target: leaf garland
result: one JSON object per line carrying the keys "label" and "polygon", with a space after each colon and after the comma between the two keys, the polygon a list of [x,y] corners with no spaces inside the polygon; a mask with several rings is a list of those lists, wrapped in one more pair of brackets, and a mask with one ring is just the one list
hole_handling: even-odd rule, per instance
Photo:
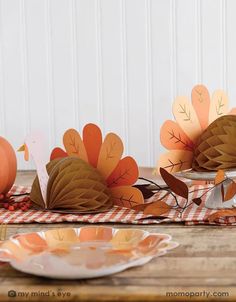
{"label": "leaf garland", "polygon": [[214,181],[215,185],[219,184],[219,183],[223,182],[226,176],[224,171],[222,170],[218,170]]}
{"label": "leaf garland", "polygon": [[172,207],[163,201],[159,201],[151,203],[144,209],[144,214],[149,215],[153,215],[157,216],[165,214],[169,212],[172,208]]}
{"label": "leaf garland", "polygon": [[176,194],[186,199],[188,199],[188,192],[189,194],[188,186],[183,182],[171,174],[166,170],[162,168],[160,168],[160,173],[163,179],[172,191]]}
{"label": "leaf garland", "polygon": [[[157,216],[168,216],[168,212],[172,209],[174,209],[179,212],[180,216],[182,215],[186,208],[193,204],[197,206],[202,205],[203,197],[217,186],[221,186],[220,187],[222,198],[222,202],[227,201],[233,198],[236,194],[236,182],[229,178],[227,178],[223,170],[219,170],[215,178],[215,182],[214,186],[208,187],[201,189],[197,189],[194,191],[190,191],[187,185],[179,179],[174,176],[167,171],[163,168],[160,168],[160,173],[163,179],[166,183],[168,187],[162,187],[155,183],[154,181],[146,179],[142,177],[139,179],[146,180],[149,184],[149,185],[140,185],[138,186],[142,192],[145,198],[150,198],[150,202],[142,204],[138,204],[133,207],[134,210],[143,212],[145,214]],[[236,216],[236,209],[228,210],[223,209],[211,214],[208,218],[210,222],[211,222],[220,218],[231,216]],[[175,200],[175,205],[170,205],[165,201],[170,194]],[[193,193],[201,190],[204,192],[200,195],[189,200],[190,193]],[[155,193],[162,192],[166,191],[167,192],[156,200],[152,197]],[[178,197],[184,198],[186,200],[185,204],[180,205],[178,201]],[[224,183],[229,180],[231,180],[230,185],[227,185],[227,189],[225,189]],[[151,190],[149,187],[150,184],[152,185]]]}
{"label": "leaf garland", "polygon": [[236,194],[236,184],[233,180],[232,182],[228,187],[226,193],[224,197],[224,201],[227,201],[233,198]]}

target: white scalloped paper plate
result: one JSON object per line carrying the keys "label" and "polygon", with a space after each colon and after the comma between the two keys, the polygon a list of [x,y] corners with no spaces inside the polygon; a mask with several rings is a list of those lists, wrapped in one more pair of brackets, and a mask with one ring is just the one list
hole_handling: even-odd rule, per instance
{"label": "white scalloped paper plate", "polygon": [[14,235],[8,240],[1,243],[0,248],[0,261],[9,262],[12,267],[22,272],[44,277],[62,279],[80,279],[100,277],[110,275],[124,270],[128,268],[143,265],[155,257],[161,256],[170,250],[177,247],[178,243],[171,241],[171,236],[166,234],[151,233],[143,230],[130,228],[118,229],[101,226],[90,226],[92,227],[70,228],[61,228],[50,230],[25,234]]}

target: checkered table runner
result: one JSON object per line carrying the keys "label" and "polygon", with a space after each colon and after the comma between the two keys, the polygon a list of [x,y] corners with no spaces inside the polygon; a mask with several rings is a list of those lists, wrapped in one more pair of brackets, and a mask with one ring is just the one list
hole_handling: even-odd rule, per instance
{"label": "checkered table runner", "polygon": [[[164,214],[158,217],[154,217],[150,215],[145,215],[141,212],[137,212],[133,210],[124,208],[116,207],[107,212],[95,214],[67,214],[55,213],[47,211],[29,210],[25,213],[20,210],[14,211],[9,211],[3,208],[0,208],[0,223],[50,223],[73,222],[102,223],[106,223],[108,222],[113,223],[136,224],[157,224],[163,222],[182,222],[188,225],[205,224],[209,224],[207,217],[217,211],[215,210],[211,210],[204,207],[204,199],[202,205],[198,206],[194,204],[186,208],[180,217],[179,212],[175,209],[171,209],[168,214]],[[221,218],[215,223],[210,224],[231,225],[236,225],[236,217]],[[13,194],[30,192],[30,187],[13,186],[10,193]],[[175,200],[170,195],[166,201],[169,205],[175,205]],[[190,198],[191,199],[203,193],[195,191]],[[177,200],[182,207],[185,203],[185,200],[181,198]],[[157,199],[161,196],[157,194],[152,197],[148,201]],[[192,189],[192,192],[203,187],[195,186]],[[204,197],[207,198],[208,194]]]}

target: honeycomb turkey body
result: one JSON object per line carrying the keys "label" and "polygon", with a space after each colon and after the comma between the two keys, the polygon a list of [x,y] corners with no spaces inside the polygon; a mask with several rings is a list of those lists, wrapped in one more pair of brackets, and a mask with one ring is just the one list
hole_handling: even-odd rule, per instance
{"label": "honeycomb turkey body", "polygon": [[192,168],[197,171],[216,171],[221,169],[225,170],[229,169],[236,168],[236,115],[226,115],[219,118],[209,125],[205,131],[201,135],[198,140],[194,150],[194,155],[193,159]]}
{"label": "honeycomb turkey body", "polygon": [[[73,211],[83,213],[107,211],[113,205],[110,198],[110,192],[105,182],[99,172],[89,164],[79,158],[71,157],[60,159],[56,159],[48,163],[47,168],[49,179],[47,187],[47,209],[52,210],[62,210]],[[45,208],[45,206],[41,192],[38,177],[36,177],[33,184],[30,197],[33,202],[40,208]]]}

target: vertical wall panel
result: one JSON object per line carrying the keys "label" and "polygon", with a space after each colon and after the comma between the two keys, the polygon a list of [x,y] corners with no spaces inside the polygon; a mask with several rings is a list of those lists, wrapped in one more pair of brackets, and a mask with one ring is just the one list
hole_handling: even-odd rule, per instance
{"label": "vertical wall panel", "polygon": [[27,0],[25,3],[25,46],[27,50],[27,58],[26,56],[27,64],[28,90],[28,128],[27,132],[39,130],[47,134],[46,139],[50,142],[51,137],[49,137],[51,124],[50,105],[52,101],[48,96],[47,58],[47,54],[45,28],[46,22],[44,5],[43,7],[41,0]]}
{"label": "vertical wall panel", "polygon": [[222,31],[221,14],[221,0],[203,0],[202,3],[202,36],[203,58],[203,63],[202,61],[203,69],[203,82],[208,86],[211,91],[215,89],[223,86],[223,79],[222,75],[223,71],[222,66],[222,54],[223,46],[221,38]]}
{"label": "vertical wall panel", "polygon": [[227,31],[225,37],[226,53],[225,55],[227,59],[225,63],[226,64],[227,78],[227,84],[226,82],[228,94],[230,98],[230,102],[231,106],[236,106],[236,82],[235,78],[236,64],[236,45],[235,24],[235,18],[236,2],[232,0],[229,0],[224,3],[226,3],[225,20],[225,24]]}
{"label": "vertical wall panel", "polygon": [[[234,0],[0,0],[0,135],[6,136],[16,149],[23,141],[26,133],[34,129],[40,129],[45,132],[49,142],[50,148],[56,144],[61,145],[62,134],[67,127],[75,127],[81,130],[85,123],[92,122],[99,124],[104,132],[115,131],[124,139],[126,152],[134,156],[140,165],[153,166],[163,149],[160,145],[159,136],[161,126],[164,120],[172,118],[171,107],[173,99],[178,95],[190,96],[193,85],[200,82],[208,86],[211,92],[218,88],[227,89],[232,107],[236,105],[235,71],[236,67],[235,11],[236,5]],[[35,166],[31,163],[25,163],[22,154],[18,154],[19,169],[28,169]]]}
{"label": "vertical wall panel", "polygon": [[[27,126],[29,117],[27,108],[28,98],[28,75],[25,53],[25,43],[24,12],[22,9],[22,1],[13,0],[15,1],[1,1],[1,21],[2,57],[4,61],[2,65],[3,67],[2,73],[4,77],[4,85],[3,89],[4,93],[5,121],[5,134],[7,138],[13,145],[15,149],[22,144],[27,131]],[[19,163],[21,163],[18,167],[27,169],[29,167],[22,159],[22,154],[17,154]]]}
{"label": "vertical wall panel", "polygon": [[[171,110],[172,99],[174,96],[171,87],[172,78],[171,67],[172,62],[171,57],[172,50],[171,31],[172,31],[171,24],[171,0],[164,0],[158,1],[152,0],[151,3],[152,45],[152,60],[153,82],[153,128],[154,146],[154,155],[153,166],[157,161],[157,157],[163,150],[160,144],[159,136],[160,132],[160,128],[165,119],[172,119]],[[162,8],[160,11],[160,5]]]}
{"label": "vertical wall panel", "polygon": [[51,95],[53,104],[51,115],[54,115],[55,120],[54,125],[52,143],[61,142],[63,132],[69,127],[75,127],[75,119],[73,103],[73,85],[71,51],[72,46],[71,17],[71,13],[69,1],[65,0],[47,0],[46,11],[48,22],[47,42],[49,49],[49,63],[51,66],[49,71],[52,83],[50,89],[53,90]]}
{"label": "vertical wall panel", "polygon": [[180,0],[177,2],[176,13],[176,19],[175,23],[176,29],[176,63],[177,73],[176,75],[177,83],[176,91],[177,95],[191,95],[191,88],[197,83],[196,74],[196,67],[195,60],[197,54],[196,51],[197,47],[196,42],[196,36],[195,27],[196,29],[195,20],[195,7],[193,1],[185,0]]}
{"label": "vertical wall panel", "polygon": [[136,156],[136,158],[141,165],[150,165],[150,147],[148,144],[148,128],[149,124],[148,119],[149,118],[148,113],[147,83],[146,76],[146,58],[147,54],[146,45],[146,29],[145,25],[146,19],[145,2],[141,0],[125,0],[126,10],[127,38],[127,64],[128,74],[127,78],[128,88],[128,107],[129,113],[128,120],[129,142],[129,149],[131,154]]}
{"label": "vertical wall panel", "polygon": [[100,105],[98,81],[98,54],[97,35],[96,31],[97,21],[95,0],[78,0],[76,3],[77,36],[78,46],[77,52],[78,58],[78,80],[79,86],[78,90],[79,114],[79,120],[80,126],[90,122],[101,124],[101,113],[99,113]]}
{"label": "vertical wall panel", "polygon": [[103,0],[100,2],[101,18],[101,37],[102,47],[101,51],[103,69],[102,67],[103,109],[103,113],[104,131],[115,131],[124,138],[124,112],[125,108],[123,107],[122,90],[122,70],[121,66],[122,62],[121,43],[121,18],[120,1],[114,0]]}

